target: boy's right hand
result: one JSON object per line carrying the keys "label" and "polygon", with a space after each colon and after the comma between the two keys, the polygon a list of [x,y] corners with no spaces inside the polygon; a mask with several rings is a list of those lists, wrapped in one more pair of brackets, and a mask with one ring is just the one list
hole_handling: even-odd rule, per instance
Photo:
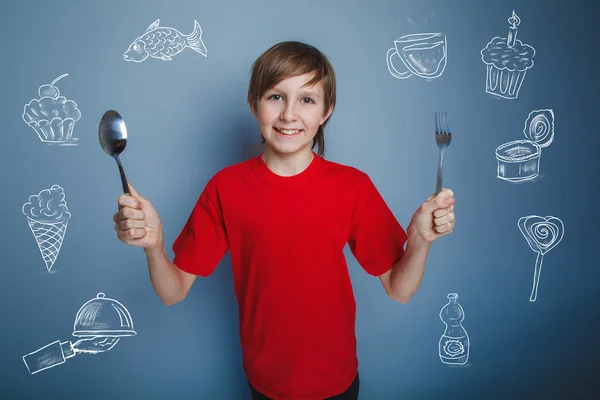
{"label": "boy's right hand", "polygon": [[119,210],[113,217],[118,238],[125,243],[138,247],[142,247],[146,249],[151,249],[156,248],[162,245],[162,230],[160,218],[150,201],[144,198],[129,184],[130,191],[131,195],[122,194],[118,199]]}

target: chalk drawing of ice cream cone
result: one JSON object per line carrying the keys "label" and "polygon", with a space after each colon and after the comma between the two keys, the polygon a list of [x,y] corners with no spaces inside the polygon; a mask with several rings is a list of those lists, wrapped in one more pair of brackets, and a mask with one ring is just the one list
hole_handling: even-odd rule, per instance
{"label": "chalk drawing of ice cream cone", "polygon": [[66,233],[68,222],[71,216],[68,210],[66,202],[63,188],[58,185],[53,185],[51,188],[40,191],[39,194],[30,196],[28,201],[22,206],[22,211],[27,217],[28,223],[36,241],[40,252],[45,263],[46,269],[50,272],[58,256]]}

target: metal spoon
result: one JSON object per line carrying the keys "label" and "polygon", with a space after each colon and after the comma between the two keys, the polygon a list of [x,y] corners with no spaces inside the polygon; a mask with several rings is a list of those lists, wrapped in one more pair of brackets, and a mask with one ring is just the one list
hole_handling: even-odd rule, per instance
{"label": "metal spoon", "polygon": [[100,121],[98,133],[100,145],[105,152],[116,160],[119,169],[123,190],[125,194],[130,194],[129,188],[123,167],[119,157],[125,148],[127,141],[127,131],[125,123],[119,113],[113,110],[108,110],[103,116]]}

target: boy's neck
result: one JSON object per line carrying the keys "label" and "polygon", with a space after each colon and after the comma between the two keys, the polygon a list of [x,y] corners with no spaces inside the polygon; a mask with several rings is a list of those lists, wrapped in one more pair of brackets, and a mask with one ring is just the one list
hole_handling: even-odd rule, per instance
{"label": "boy's neck", "polygon": [[291,176],[299,174],[307,168],[312,162],[314,155],[311,148],[309,147],[293,153],[280,153],[266,147],[264,151],[261,155],[262,159],[268,168],[274,173],[281,176]]}

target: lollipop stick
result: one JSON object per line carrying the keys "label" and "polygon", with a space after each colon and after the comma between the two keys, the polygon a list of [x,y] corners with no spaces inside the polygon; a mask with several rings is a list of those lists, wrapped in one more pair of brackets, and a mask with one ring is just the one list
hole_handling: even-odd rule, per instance
{"label": "lollipop stick", "polygon": [[540,251],[537,255],[534,272],[533,286],[532,291],[530,298],[530,302],[535,302],[537,297],[537,293],[540,276],[542,267],[543,259],[543,255]]}

